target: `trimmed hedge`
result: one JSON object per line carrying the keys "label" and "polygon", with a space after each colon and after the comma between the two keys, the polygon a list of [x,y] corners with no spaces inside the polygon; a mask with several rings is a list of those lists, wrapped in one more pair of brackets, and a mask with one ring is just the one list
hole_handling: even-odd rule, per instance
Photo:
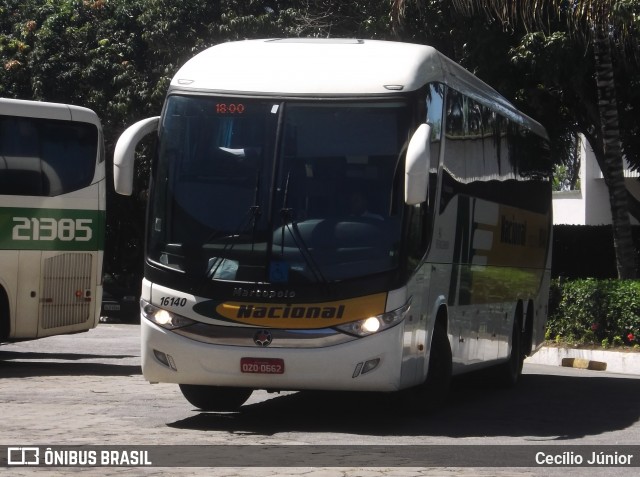
{"label": "trimmed hedge", "polygon": [[572,280],[553,280],[550,291],[549,312],[546,335],[547,339],[571,344],[600,345],[604,347],[615,346],[627,346],[640,347],[640,280],[600,280],[589,278]]}

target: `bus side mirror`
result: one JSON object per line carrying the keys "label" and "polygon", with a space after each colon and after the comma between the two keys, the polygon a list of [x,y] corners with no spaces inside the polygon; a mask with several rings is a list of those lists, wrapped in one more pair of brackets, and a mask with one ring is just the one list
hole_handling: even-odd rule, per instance
{"label": "bus side mirror", "polygon": [[430,145],[431,127],[427,124],[421,124],[413,135],[409,143],[405,159],[405,203],[408,205],[414,205],[419,204],[427,200],[428,184],[428,177],[430,165]]}
{"label": "bus side mirror", "polygon": [[138,144],[142,138],[153,131],[157,130],[160,117],[156,116],[142,120],[134,124],[125,130],[119,138],[116,144],[114,152],[114,187],[116,192],[123,195],[131,195],[133,190],[134,168],[135,151]]}

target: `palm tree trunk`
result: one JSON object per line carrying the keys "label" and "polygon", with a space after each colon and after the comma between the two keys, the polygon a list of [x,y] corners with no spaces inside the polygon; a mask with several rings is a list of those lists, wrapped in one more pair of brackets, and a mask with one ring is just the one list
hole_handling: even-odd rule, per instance
{"label": "palm tree trunk", "polygon": [[612,218],[613,238],[618,275],[620,279],[636,278],[636,253],[632,237],[626,187],[624,181],[622,154],[618,121],[618,114],[612,62],[611,57],[611,45],[608,33],[608,23],[598,21],[594,28],[595,37],[593,43],[596,68],[596,82],[598,94],[600,120],[603,143],[604,159],[602,171],[609,193]]}

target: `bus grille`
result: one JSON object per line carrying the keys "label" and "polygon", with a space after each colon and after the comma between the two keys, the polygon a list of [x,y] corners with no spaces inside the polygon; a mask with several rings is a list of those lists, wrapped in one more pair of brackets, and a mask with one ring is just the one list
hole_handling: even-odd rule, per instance
{"label": "bus grille", "polygon": [[72,325],[86,322],[90,318],[91,292],[91,273],[92,255],[87,253],[75,254],[68,253],[56,256],[44,260],[44,270],[41,305],[42,328],[47,329]]}

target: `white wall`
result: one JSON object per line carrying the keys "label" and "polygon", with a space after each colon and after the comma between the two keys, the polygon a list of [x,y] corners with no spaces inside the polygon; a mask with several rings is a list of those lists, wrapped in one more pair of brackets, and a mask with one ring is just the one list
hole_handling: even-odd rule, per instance
{"label": "white wall", "polygon": [[554,224],[581,225],[585,225],[585,203],[582,195],[582,191],[579,190],[575,191],[571,191],[553,192],[553,214]]}
{"label": "white wall", "polygon": [[[581,168],[580,177],[581,190],[577,191],[553,192],[553,202],[554,224],[583,225],[606,225],[611,224],[611,215],[608,191],[592,149],[585,138],[581,136],[580,141]],[[625,168],[625,180],[628,190],[636,197],[640,198],[640,182],[638,178],[639,174]],[[632,224],[638,223],[632,217]]]}

